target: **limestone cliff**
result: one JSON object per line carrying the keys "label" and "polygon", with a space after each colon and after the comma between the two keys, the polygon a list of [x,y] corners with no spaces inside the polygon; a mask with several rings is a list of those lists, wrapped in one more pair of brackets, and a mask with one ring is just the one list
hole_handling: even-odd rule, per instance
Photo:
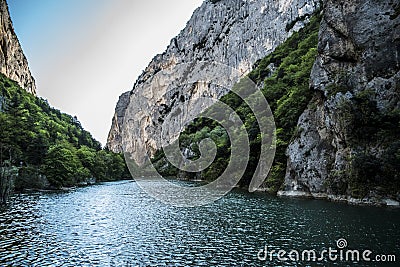
{"label": "limestone cliff", "polygon": [[311,87],[315,92],[313,103],[301,116],[298,123],[298,134],[291,143],[287,151],[288,161],[287,171],[282,195],[301,195],[342,199],[347,201],[376,202],[384,204],[394,204],[393,199],[400,200],[399,187],[399,141],[400,75],[400,5],[398,1],[384,0],[326,0],[324,4],[324,14],[319,36],[318,56],[311,75]]}
{"label": "limestone cliff", "polygon": [[[207,84],[201,84],[182,86],[178,86],[189,82],[190,76],[196,72],[205,61],[215,61],[239,70],[243,75],[249,72],[255,62],[271,52],[295,31],[302,27],[309,17],[319,6],[319,1],[311,0],[292,0],[288,1],[264,0],[234,0],[210,1],[206,0],[194,13],[186,26],[177,37],[173,38],[166,51],[162,54],[156,56],[136,82],[132,91],[121,96],[117,106],[111,130],[108,138],[107,147],[116,152],[122,152],[121,135],[125,112],[128,106],[131,108],[131,120],[136,123],[129,133],[133,143],[126,145],[125,149],[132,153],[135,159],[139,161],[145,151],[136,151],[135,139],[141,139],[146,145],[147,150],[153,153],[160,147],[161,123],[172,107],[181,104],[180,98],[187,101],[196,96],[207,95],[218,98],[225,94],[227,90],[220,90],[211,87]],[[162,71],[183,63],[188,63],[180,71],[167,77],[153,77]],[[208,64],[210,75],[217,75],[219,70]],[[176,86],[176,91],[166,95],[167,88]],[[155,111],[150,115],[140,111],[150,108]]]}
{"label": "limestone cliff", "polygon": [[122,146],[121,130],[120,128],[123,124],[124,117],[125,113],[125,111],[129,103],[130,92],[126,92],[120,96],[115,109],[115,113],[114,115],[112,127],[109,133],[108,138],[107,148],[112,151],[117,152],[121,152],[123,151]]}
{"label": "limestone cliff", "polygon": [[30,72],[27,61],[17,37],[14,31],[7,4],[6,0],[0,0],[0,72],[7,76],[9,78],[16,81],[21,87],[25,89],[32,94],[36,94],[36,88],[35,81]]}

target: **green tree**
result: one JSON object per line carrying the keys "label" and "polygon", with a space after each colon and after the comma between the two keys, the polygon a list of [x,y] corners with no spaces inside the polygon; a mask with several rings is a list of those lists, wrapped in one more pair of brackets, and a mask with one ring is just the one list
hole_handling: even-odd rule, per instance
{"label": "green tree", "polygon": [[50,147],[44,161],[44,173],[52,186],[59,188],[65,186],[72,186],[76,184],[82,177],[78,177],[78,175],[82,175],[83,171],[83,167],[77,155],[76,150],[73,146],[67,143],[64,143],[56,145]]}
{"label": "green tree", "polygon": [[96,165],[96,150],[88,147],[86,146],[81,146],[77,151],[77,155],[81,162],[83,166],[84,167],[88,169],[91,173],[94,173]]}

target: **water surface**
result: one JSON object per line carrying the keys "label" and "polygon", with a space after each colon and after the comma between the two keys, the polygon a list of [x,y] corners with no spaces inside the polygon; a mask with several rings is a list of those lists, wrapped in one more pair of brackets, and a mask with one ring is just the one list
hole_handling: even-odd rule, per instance
{"label": "water surface", "polygon": [[[400,258],[400,211],[382,208],[358,207],[324,201],[287,199],[278,198],[259,193],[251,194],[241,190],[235,190],[219,201],[204,207],[188,208],[176,208],[161,203],[149,197],[133,182],[117,182],[103,184],[61,193],[42,193],[22,194],[14,197],[9,207],[0,211],[0,266],[10,265],[15,266],[308,266],[322,265],[353,266],[353,262],[307,262],[279,261],[275,252],[272,260],[259,261],[257,254],[267,245],[269,251],[275,249],[291,250],[314,249],[318,251],[331,247],[336,249],[336,240],[343,238],[347,240],[348,248],[361,250],[369,249],[375,254],[396,254]],[[396,266],[396,264],[379,265],[375,262],[369,266]],[[357,266],[366,266],[365,261]]]}

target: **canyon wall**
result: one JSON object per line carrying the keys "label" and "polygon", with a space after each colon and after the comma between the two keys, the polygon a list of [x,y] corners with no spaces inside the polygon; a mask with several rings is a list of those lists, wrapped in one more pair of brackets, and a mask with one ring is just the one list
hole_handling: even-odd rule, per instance
{"label": "canyon wall", "polygon": [[329,0],[324,2],[323,17],[319,35],[318,55],[311,76],[311,88],[315,93],[313,102],[300,118],[298,125],[298,133],[287,149],[288,165],[283,189],[279,195],[301,195],[318,197],[341,198],[351,201],[349,195],[365,201],[389,202],[386,197],[399,200],[398,154],[400,150],[399,142],[400,74],[400,5],[398,1],[357,0],[345,1]]}
{"label": "canyon wall", "polygon": [[31,74],[28,63],[14,30],[10,16],[6,0],[0,0],[0,72],[7,76],[9,78],[16,81],[23,88],[29,92],[35,95],[36,93],[36,88],[35,81]]}
{"label": "canyon wall", "polygon": [[[170,110],[198,96],[210,96],[218,99],[229,91],[225,88],[216,88],[206,83],[190,84],[191,79],[205,62],[217,62],[238,70],[243,76],[251,70],[254,63],[270,53],[293,33],[305,25],[308,19],[319,6],[319,1],[311,0],[292,0],[288,1],[262,0],[234,0],[210,1],[206,0],[194,13],[186,26],[177,37],[173,38],[165,52],[155,57],[136,82],[132,91],[121,96],[118,103],[108,139],[107,146],[112,151],[119,152],[126,151],[131,153],[136,161],[140,161],[146,151],[137,151],[135,143],[137,139],[146,144],[146,149],[151,155],[160,147],[161,125]],[[133,121],[132,130],[127,129],[127,134],[132,142],[128,142],[123,149],[121,133],[123,128],[125,113],[129,106],[131,116],[129,120]],[[217,76],[219,71],[218,65],[208,64],[208,76]],[[166,75],[161,73],[179,65],[179,71]],[[152,109],[151,114],[146,114],[140,111]],[[180,128],[179,123],[173,127]]]}

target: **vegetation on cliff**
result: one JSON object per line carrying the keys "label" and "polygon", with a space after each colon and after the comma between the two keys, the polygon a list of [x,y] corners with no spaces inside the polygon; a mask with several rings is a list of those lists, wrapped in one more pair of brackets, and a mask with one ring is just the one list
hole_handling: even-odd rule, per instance
{"label": "vegetation on cliff", "polygon": [[6,174],[12,169],[18,168],[18,174],[13,181],[16,189],[33,188],[57,188],[82,184],[95,179],[101,181],[122,179],[129,176],[122,155],[112,153],[101,149],[100,143],[93,138],[90,133],[84,130],[77,118],[61,112],[51,107],[46,100],[34,96],[28,93],[15,82],[0,74],[0,163],[2,170],[2,181],[6,181]]}
{"label": "vegetation on cliff", "polygon": [[400,142],[398,138],[400,135],[400,109],[396,107],[389,109],[379,109],[375,92],[371,90],[365,90],[355,94],[349,99],[343,98],[340,107],[340,113],[343,117],[342,121],[345,131],[344,133],[347,144],[353,151],[352,156],[348,159],[350,164],[350,171],[339,173],[341,180],[348,181],[347,183],[337,183],[330,185],[337,194],[345,194],[348,188],[352,197],[365,198],[371,190],[381,195],[397,195],[400,187]]}
{"label": "vegetation on cliff", "polygon": [[[262,92],[266,98],[274,115],[277,128],[277,143],[276,156],[266,184],[270,191],[277,191],[283,182],[286,166],[287,158],[285,154],[286,149],[291,139],[296,133],[296,125],[299,117],[306,108],[312,97],[312,92],[309,87],[310,72],[317,54],[317,47],[320,16],[314,15],[305,27],[291,36],[286,42],[276,48],[274,52],[256,63],[253,71],[247,76],[262,88]],[[187,178],[199,177],[208,180],[212,180],[216,178],[223,172],[229,161],[230,149],[230,143],[226,131],[216,122],[200,117],[187,127],[180,137],[180,144],[183,151],[190,151],[191,158],[195,159],[200,156],[198,146],[200,141],[206,138],[211,138],[217,146],[217,156],[213,163],[200,174],[188,173],[183,173]],[[250,141],[250,160],[244,176],[240,183],[242,187],[248,185],[257,165],[260,152],[260,131],[254,115],[246,104],[235,94],[231,92],[220,99],[235,110],[244,122]],[[167,163],[162,151],[158,151],[153,160],[159,172],[164,175],[178,175],[178,170]],[[240,86],[239,82],[236,86]]]}

